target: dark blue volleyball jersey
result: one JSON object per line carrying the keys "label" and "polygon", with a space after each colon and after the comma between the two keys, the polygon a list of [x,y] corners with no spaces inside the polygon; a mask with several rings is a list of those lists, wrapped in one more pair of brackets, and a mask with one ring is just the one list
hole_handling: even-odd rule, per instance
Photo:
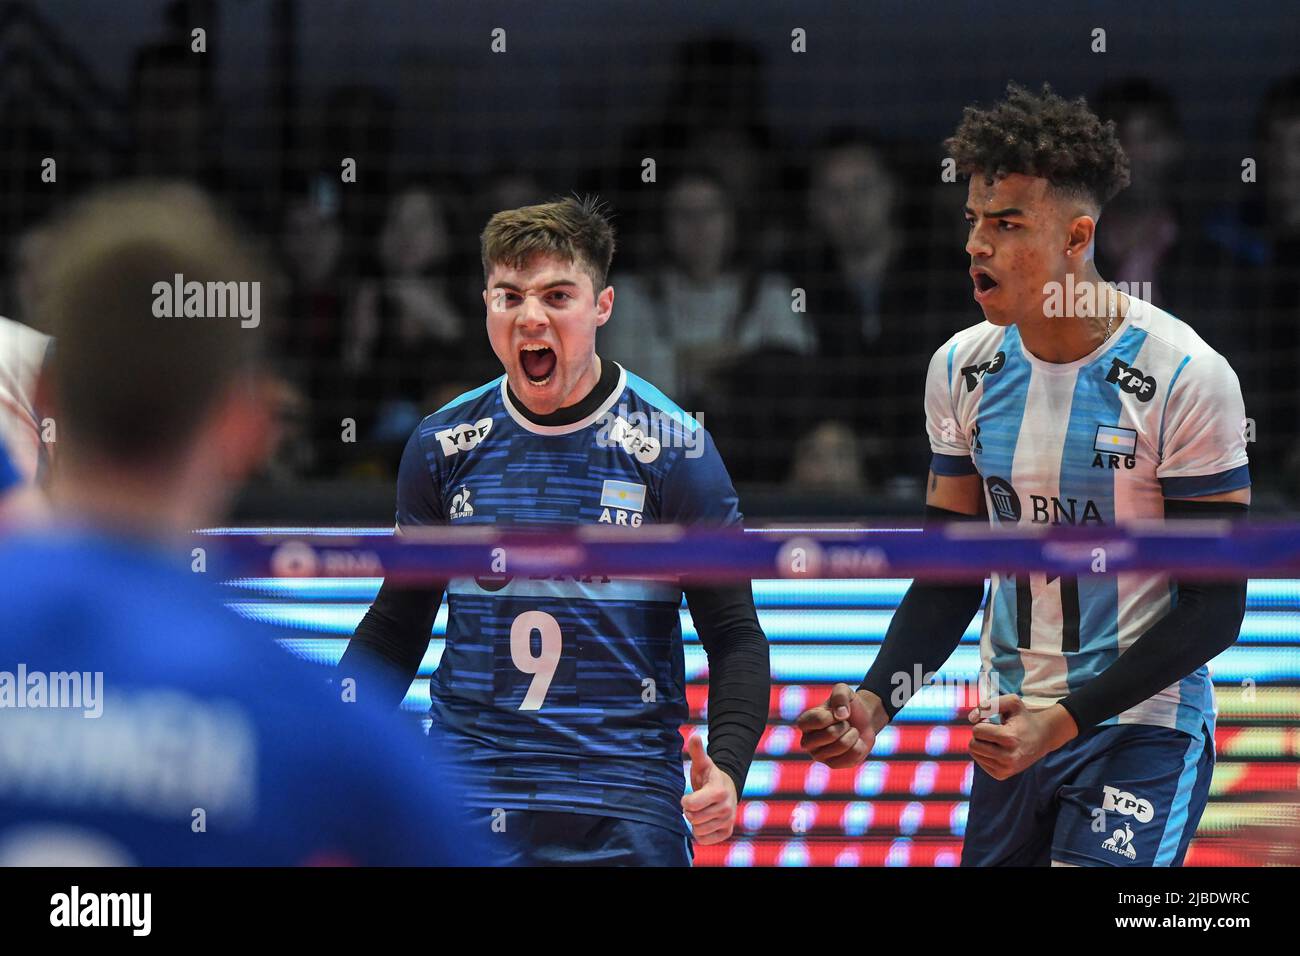
{"label": "dark blue volleyball jersey", "polygon": [[[431,682],[431,716],[470,765],[469,800],[474,806],[590,813],[659,824],[685,833],[680,803],[684,788],[680,727],[688,715],[680,617],[682,590],[677,580],[513,576],[506,557],[502,574],[449,581],[446,646]],[[512,401],[504,376],[461,396],[425,419],[409,441],[399,469],[398,529],[424,525],[567,526],[596,523],[634,528],[664,523],[734,525],[741,521],[736,492],[712,441],[701,424],[640,377],[622,369],[610,395],[585,418],[568,425],[535,425]]]}
{"label": "dark blue volleyball jersey", "polygon": [[342,702],[327,690],[319,672],[275,647],[272,632],[222,609],[219,596],[190,565],[188,544],[169,556],[150,546],[80,530],[0,541],[0,793],[0,865],[279,865],[312,864],[419,865],[490,863],[484,843],[462,818],[466,807],[442,776],[424,765],[433,746],[387,715]]}

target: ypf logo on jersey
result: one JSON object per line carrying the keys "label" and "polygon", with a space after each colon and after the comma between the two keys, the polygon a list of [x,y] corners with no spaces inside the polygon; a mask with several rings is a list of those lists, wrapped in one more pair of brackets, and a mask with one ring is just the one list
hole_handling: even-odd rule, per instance
{"label": "ypf logo on jersey", "polygon": [[482,418],[473,424],[462,423],[435,433],[435,437],[440,443],[445,456],[450,457],[462,451],[468,452],[485,439],[492,427],[493,418]]}
{"label": "ypf logo on jersey", "polygon": [[1104,812],[1113,812],[1125,816],[1133,816],[1138,822],[1145,823],[1150,822],[1154,816],[1154,807],[1148,800],[1136,797],[1130,793],[1104,784],[1102,808]]}
{"label": "ypf logo on jersey", "polygon": [[638,527],[642,525],[646,491],[644,484],[615,480],[605,480],[603,484],[600,505],[603,510],[597,522],[625,526]]}
{"label": "ypf logo on jersey", "polygon": [[1106,375],[1106,382],[1119,385],[1122,391],[1136,396],[1140,402],[1148,402],[1154,397],[1157,385],[1156,381],[1152,376],[1147,376],[1138,368],[1131,366],[1116,357]]}
{"label": "ypf logo on jersey", "polygon": [[[649,464],[658,458],[662,448],[662,442],[642,428],[630,422],[620,415],[615,415],[598,431],[597,444],[606,443],[616,444],[643,464]],[[634,413],[644,421],[646,417],[640,413]]]}
{"label": "ypf logo on jersey", "polygon": [[1001,370],[1005,363],[1006,357],[1004,351],[998,351],[992,359],[968,366],[964,366],[961,370],[968,392],[972,392],[984,376],[995,374]]}

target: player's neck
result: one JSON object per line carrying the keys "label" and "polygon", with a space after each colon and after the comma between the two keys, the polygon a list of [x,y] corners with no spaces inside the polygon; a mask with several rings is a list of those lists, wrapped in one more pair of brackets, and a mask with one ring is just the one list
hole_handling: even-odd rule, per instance
{"label": "player's neck", "polygon": [[1088,356],[1113,337],[1115,331],[1124,320],[1129,304],[1128,299],[1103,280],[1090,261],[1087,267],[1071,277],[1065,285],[1067,292],[1063,299],[1064,315],[1049,315],[1045,309],[1017,323],[1022,343],[1028,352],[1042,361],[1057,364],[1068,364]]}
{"label": "player's neck", "polygon": [[117,533],[160,541],[179,539],[212,522],[219,509],[212,496],[215,491],[211,476],[193,476],[185,465],[165,471],[123,468],[100,462],[66,460],[60,463],[50,487],[50,495],[54,513]]}

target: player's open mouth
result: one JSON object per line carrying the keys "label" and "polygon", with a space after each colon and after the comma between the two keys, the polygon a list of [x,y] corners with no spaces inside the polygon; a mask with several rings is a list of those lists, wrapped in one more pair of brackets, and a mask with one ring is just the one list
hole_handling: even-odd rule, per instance
{"label": "player's open mouth", "polygon": [[520,364],[530,384],[537,387],[543,387],[549,384],[557,364],[557,357],[554,351],[549,347],[539,343],[534,343],[523,346],[520,351]]}
{"label": "player's open mouth", "polygon": [[984,271],[972,269],[970,273],[974,283],[974,298],[979,302],[983,302],[998,289],[999,283],[992,275]]}

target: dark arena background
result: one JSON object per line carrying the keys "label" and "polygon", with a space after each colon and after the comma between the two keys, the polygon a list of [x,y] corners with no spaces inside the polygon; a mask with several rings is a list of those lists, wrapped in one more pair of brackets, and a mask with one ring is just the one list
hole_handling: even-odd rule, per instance
{"label": "dark arena background", "polygon": [[[485,336],[478,235],[491,213],[577,193],[606,201],[618,233],[614,316],[596,348],[655,383],[709,428],[737,486],[748,531],[920,527],[929,455],[922,398],[929,356],[953,333],[982,320],[967,276],[965,182],[945,175],[943,144],[967,104],[995,102],[1011,80],[1086,100],[1117,128],[1132,165],[1132,185],[1106,208],[1095,254],[1100,272],[1186,321],[1236,369],[1251,422],[1252,521],[1294,522],[1300,493],[1300,21],[1295,0],[1144,2],[772,2],[765,0],[534,3],[318,0],[47,0],[0,3],[0,229],[6,255],[0,314],[26,324],[52,217],[94,187],[141,176],[194,181],[237,213],[278,281],[258,334],[276,360],[282,440],[271,463],[239,493],[222,533],[388,537],[396,471],[405,441],[425,414],[501,373]],[[855,681],[880,643],[908,579],[754,579],[754,596],[772,651],[771,711],[727,842],[695,849],[700,867],[955,866],[960,859],[972,774],[968,695],[941,685],[923,691],[883,733],[863,766],[832,771],[803,754],[792,721],[842,680]],[[1300,577],[1253,577],[1240,639],[1211,663],[1220,712],[1212,788],[1188,867],[1300,863]],[[382,580],[353,566],[336,576],[240,576],[224,582],[229,606],[244,617],[281,626],[285,648],[325,668],[335,666]],[[707,660],[683,605],[690,731],[706,729]],[[446,606],[403,709],[418,722],[429,708],[428,678],[443,652]],[[978,670],[979,616],[943,674],[969,678]]]}

